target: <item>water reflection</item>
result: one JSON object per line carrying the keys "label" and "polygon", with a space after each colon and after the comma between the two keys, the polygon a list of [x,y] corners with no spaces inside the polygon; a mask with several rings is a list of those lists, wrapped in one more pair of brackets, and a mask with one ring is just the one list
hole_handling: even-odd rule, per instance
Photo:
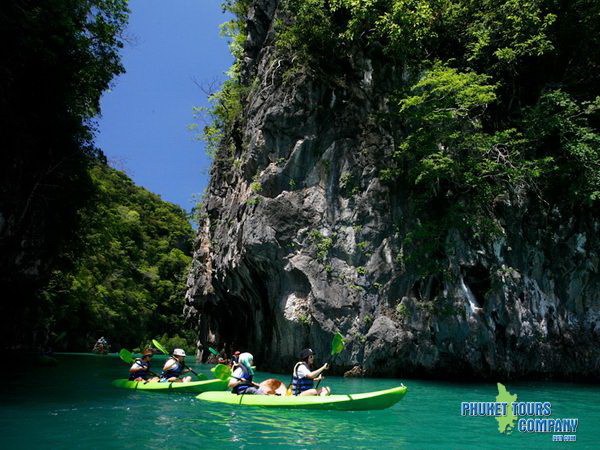
{"label": "water reflection", "polygon": [[[218,406],[199,404],[202,412],[201,417],[188,419],[184,421],[193,431],[195,435],[223,444],[266,445],[281,445],[307,447],[331,445],[337,448],[364,447],[370,446],[376,441],[383,439],[397,447],[404,445],[404,438],[393,433],[377,419],[380,412],[317,411],[295,410],[272,410],[257,408],[239,408],[226,405]],[[217,429],[206,424],[222,424]]]}

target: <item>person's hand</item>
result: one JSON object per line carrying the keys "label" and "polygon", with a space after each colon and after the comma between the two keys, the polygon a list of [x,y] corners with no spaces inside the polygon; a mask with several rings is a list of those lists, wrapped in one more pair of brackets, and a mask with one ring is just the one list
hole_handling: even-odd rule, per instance
{"label": "person's hand", "polygon": [[325,363],[322,367],[323,370],[327,370],[329,368],[329,364],[327,363]]}
{"label": "person's hand", "polygon": [[320,375],[313,380],[315,381],[322,381],[325,377],[322,375]]}

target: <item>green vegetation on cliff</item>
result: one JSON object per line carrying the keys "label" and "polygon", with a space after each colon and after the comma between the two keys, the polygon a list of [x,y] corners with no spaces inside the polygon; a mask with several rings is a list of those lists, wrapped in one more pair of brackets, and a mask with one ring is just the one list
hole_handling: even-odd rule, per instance
{"label": "green vegetation on cliff", "polygon": [[94,117],[98,114],[101,94],[108,88],[113,77],[124,71],[119,56],[128,15],[127,0],[12,0],[0,2],[0,34],[2,42],[2,56],[0,64],[0,133],[2,144],[0,155],[0,289],[3,299],[0,305],[0,346],[14,348],[31,348],[43,341],[46,332],[40,328],[45,316],[38,294],[46,285],[51,270],[63,264],[56,257],[75,242],[73,237],[79,225],[77,211],[89,201],[93,188],[88,171],[88,165],[98,157],[93,145]]}
{"label": "green vegetation on cliff", "polygon": [[78,237],[83,246],[75,252],[63,256],[72,260],[73,266],[54,272],[50,285],[44,295],[46,313],[44,317],[46,328],[66,333],[66,337],[61,344],[70,348],[88,349],[101,334],[111,341],[132,348],[164,334],[184,333],[182,314],[185,290],[185,276],[190,262],[192,230],[185,212],[177,206],[163,201],[158,196],[138,187],[123,173],[98,162],[89,171],[95,187],[95,194],[91,202],[80,210],[82,228]]}
{"label": "green vegetation on cliff", "polygon": [[455,228],[477,236],[502,233],[500,209],[516,204],[558,205],[568,215],[583,208],[592,211],[600,197],[600,4],[593,0],[565,2],[549,0],[281,0],[282,15],[276,22],[276,44],[293,64],[292,71],[307,73],[332,83],[353,76],[351,60],[358,55],[386,62],[391,76],[387,104],[390,112],[379,117],[394,131],[397,144],[391,155],[392,163],[380,168],[380,178],[412,199],[412,216],[418,219],[404,240],[405,253],[415,255],[414,262],[423,274],[440,270],[432,261],[442,257],[448,229]]}
{"label": "green vegetation on cliff", "polygon": [[126,175],[108,167],[101,152],[94,147],[95,118],[100,112],[100,98],[115,76],[124,72],[119,56],[129,12],[126,0],[60,0],[34,1],[14,0],[0,5],[0,33],[3,39],[3,56],[0,68],[0,121],[3,149],[0,156],[0,286],[3,300],[0,304],[0,346],[12,349],[32,349],[50,345],[56,348],[87,350],[101,334],[114,343],[135,347],[155,337],[183,345],[190,338],[183,329],[182,316],[186,271],[190,262],[192,229],[183,210],[134,185]]}

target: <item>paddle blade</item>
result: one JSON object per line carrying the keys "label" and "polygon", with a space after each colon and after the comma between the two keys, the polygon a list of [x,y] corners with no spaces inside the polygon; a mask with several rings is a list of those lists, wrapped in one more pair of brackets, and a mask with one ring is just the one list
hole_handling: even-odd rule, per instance
{"label": "paddle blade", "polygon": [[216,379],[217,378],[226,381],[228,380],[231,375],[231,369],[230,367],[223,364],[219,364],[214,367],[210,370],[214,373]]}
{"label": "paddle blade", "polygon": [[163,346],[157,340],[153,339],[152,342],[155,347],[164,354],[168,355],[169,354]]}
{"label": "paddle blade", "polygon": [[345,344],[345,342],[342,336],[338,331],[334,336],[332,342],[332,347],[331,354],[332,356],[337,354],[341,352],[344,348]]}
{"label": "paddle blade", "polygon": [[132,354],[126,349],[122,348],[119,353],[119,357],[125,362],[129,364],[132,364],[134,361]]}
{"label": "paddle blade", "polygon": [[208,347],[209,350],[213,355],[217,356],[219,355],[218,351],[211,347]]}

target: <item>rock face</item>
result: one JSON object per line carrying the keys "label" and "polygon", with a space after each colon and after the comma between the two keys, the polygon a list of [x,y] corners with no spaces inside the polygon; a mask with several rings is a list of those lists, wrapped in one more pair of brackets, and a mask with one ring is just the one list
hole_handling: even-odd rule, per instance
{"label": "rock face", "polygon": [[255,80],[241,120],[232,131],[228,145],[230,159],[216,158],[205,203],[205,218],[198,235],[193,267],[189,275],[186,314],[198,324],[200,342],[205,346],[217,343],[253,352],[258,369],[289,372],[301,348],[312,347],[321,360],[329,354],[332,335],[339,330],[346,338],[346,348],[330,362],[337,374],[351,369],[364,375],[463,378],[535,378],[592,379],[600,374],[600,328],[599,223],[588,217],[563,218],[558,210],[541,211],[526,202],[504,205],[504,238],[489,242],[451,231],[446,238],[447,276],[419,276],[402,265],[402,238],[416,218],[410,216],[410,201],[399,188],[383,184],[376,176],[399,140],[392,128],[372,119],[385,111],[390,82],[399,77],[378,55],[354,53],[344,82],[304,74],[286,75],[290,63],[274,49],[272,33],[277,1],[255,1],[250,14],[244,76]]}

